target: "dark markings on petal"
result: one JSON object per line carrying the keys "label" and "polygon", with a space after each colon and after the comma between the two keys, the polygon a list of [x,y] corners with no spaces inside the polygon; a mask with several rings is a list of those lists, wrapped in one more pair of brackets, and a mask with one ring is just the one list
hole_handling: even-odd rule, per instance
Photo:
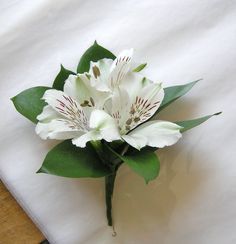
{"label": "dark markings on petal", "polygon": [[73,100],[70,96],[68,97],[71,104],[75,103],[74,102]]}
{"label": "dark markings on petal", "polygon": [[133,106],[133,104],[130,111],[130,114],[133,114],[131,115],[135,114],[135,110]]}
{"label": "dark markings on petal", "polygon": [[132,122],[132,118],[130,118],[126,121],[126,125],[130,125]]}
{"label": "dark markings on petal", "polygon": [[136,122],[140,121],[140,118],[139,117],[135,117],[134,120],[134,122],[138,123]]}
{"label": "dark markings on petal", "polygon": [[64,111],[63,108],[56,106],[55,108],[61,111]]}
{"label": "dark markings on petal", "polygon": [[89,79],[90,81],[91,75],[86,73],[85,76],[86,74],[87,79]]}
{"label": "dark markings on petal", "polygon": [[125,127],[128,132],[130,130],[130,126],[129,125],[125,125],[127,126]]}
{"label": "dark markings on petal", "polygon": [[90,97],[90,101],[93,107],[94,105],[95,107],[95,105],[94,101],[92,97]]}
{"label": "dark markings on petal", "polygon": [[96,78],[100,76],[100,70],[99,69],[96,65],[92,67],[93,73],[95,77]]}
{"label": "dark markings on petal", "polygon": [[156,107],[156,105],[155,105],[151,107],[146,111],[149,111]]}

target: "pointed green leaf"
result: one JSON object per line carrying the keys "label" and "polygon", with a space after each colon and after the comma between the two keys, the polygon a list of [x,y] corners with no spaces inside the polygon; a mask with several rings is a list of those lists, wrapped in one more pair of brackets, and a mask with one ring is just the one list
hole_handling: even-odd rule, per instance
{"label": "pointed green leaf", "polygon": [[101,46],[95,41],[93,45],[89,48],[86,51],[81,58],[78,65],[77,69],[77,73],[81,73],[88,72],[89,70],[90,65],[90,61],[94,61],[95,62],[101,59],[106,58],[112,59],[114,60],[116,58],[115,55],[108,50]]}
{"label": "pointed green leaf", "polygon": [[139,66],[134,69],[133,68],[133,72],[139,72],[145,68],[147,64],[148,63],[143,63],[145,64],[140,64]]}
{"label": "pointed green leaf", "polygon": [[156,154],[152,151],[148,149],[143,149],[139,151],[137,150],[133,150],[131,154],[123,156],[114,151],[112,148],[107,145],[106,145],[108,149],[123,161],[135,172],[144,178],[146,183],[150,181],[155,179],[158,175],[160,170],[160,162]]}
{"label": "pointed green leaf", "polygon": [[20,93],[11,99],[17,111],[30,120],[34,123],[38,123],[36,117],[41,113],[43,108],[46,104],[42,99],[41,99],[47,89],[52,89],[48,87],[34,87],[29,89],[28,89]]}
{"label": "pointed green leaf", "polygon": [[70,140],[67,140],[54,147],[47,155],[43,163],[41,168],[36,173],[45,173],[64,177],[75,178],[94,177],[92,178],[102,177],[111,174],[110,170],[101,162],[98,156],[89,143],[85,148],[80,148],[73,145]]}
{"label": "pointed green leaf", "polygon": [[71,74],[75,75],[76,73],[73,72],[64,68],[62,64],[61,67],[60,71],[56,77],[53,83],[53,88],[59,90],[63,90],[64,84],[67,79]]}
{"label": "pointed green leaf", "polygon": [[157,112],[155,113],[159,112],[167,106],[176,100],[184,95],[189,91],[190,91],[193,86],[200,80],[196,80],[196,81],[191,82],[184,85],[181,85],[164,88],[164,98]]}
{"label": "pointed green leaf", "polygon": [[214,113],[216,114],[206,116],[199,118],[191,120],[184,121],[174,122],[177,124],[182,127],[181,132],[184,132],[197,126],[201,124],[213,116],[221,114],[221,112],[217,112],[219,113]]}
{"label": "pointed green leaf", "polygon": [[138,151],[132,155],[126,156],[122,156],[123,161],[135,172],[144,178],[146,183],[147,183],[152,180],[153,180],[158,176],[160,168],[160,163],[158,158],[156,154],[153,152],[149,150],[144,149],[140,151]]}

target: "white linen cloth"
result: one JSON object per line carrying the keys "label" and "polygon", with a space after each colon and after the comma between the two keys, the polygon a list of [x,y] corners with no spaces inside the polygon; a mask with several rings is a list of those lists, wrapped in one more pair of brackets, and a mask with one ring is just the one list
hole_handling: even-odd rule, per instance
{"label": "white linen cloth", "polygon": [[[227,244],[236,243],[236,163],[236,125],[235,121],[236,107],[236,75],[235,71],[236,49],[236,1],[232,0],[151,0],[145,1],[123,0],[117,1],[111,0],[95,1],[61,0],[56,1],[40,0],[28,1],[0,0],[0,90],[1,108],[0,168],[1,178],[17,200],[52,244],[157,244],[197,244],[202,243]],[[15,111],[13,105],[9,99],[23,90],[38,85],[50,85],[59,70],[61,62],[66,68],[75,70],[80,56],[96,40],[116,54],[121,50],[134,47],[136,60],[149,63],[144,73],[154,80],[162,81],[165,86],[185,83],[201,78],[205,79],[196,85],[190,93],[163,111],[159,118],[175,121],[198,117],[220,111],[224,111],[222,115],[212,118],[206,123],[184,134],[182,139],[175,146],[160,150],[161,168],[160,176],[148,185],[126,166],[122,166],[117,177],[114,199],[114,220],[117,236],[112,238],[112,229],[106,225],[103,179],[69,179],[43,174],[35,174],[46,154],[57,142],[41,140],[34,132],[34,125]]]}

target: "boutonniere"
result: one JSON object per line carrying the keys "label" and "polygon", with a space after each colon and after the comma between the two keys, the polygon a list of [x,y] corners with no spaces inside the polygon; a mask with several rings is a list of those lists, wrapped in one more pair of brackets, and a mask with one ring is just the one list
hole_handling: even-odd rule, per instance
{"label": "boutonniere", "polygon": [[125,50],[116,56],[95,42],[83,55],[80,60],[76,72],[65,69],[62,65],[60,71],[56,77],[52,87],[37,86],[26,90],[12,98],[15,108],[23,115],[36,124],[35,131],[43,139],[50,139],[63,140],[47,154],[41,167],[37,172],[72,178],[93,177],[105,177],[105,189],[106,211],[109,226],[113,226],[112,213],[112,198],[117,170],[122,164],[126,164],[135,172],[144,178],[146,184],[158,176],[160,168],[160,162],[155,151],[160,148],[173,145],[181,138],[184,132],[202,123],[218,113],[195,119],[175,122],[165,121],[158,119],[158,113],[170,104],[188,92],[199,80],[186,84],[164,88],[162,83],[151,80],[141,74],[146,64],[135,65],[133,61],[133,49]]}

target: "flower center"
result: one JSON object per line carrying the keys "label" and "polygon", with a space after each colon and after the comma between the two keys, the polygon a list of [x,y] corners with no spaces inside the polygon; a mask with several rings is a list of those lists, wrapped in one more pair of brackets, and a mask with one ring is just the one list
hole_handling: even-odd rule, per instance
{"label": "flower center", "polygon": [[129,111],[128,119],[121,125],[121,118],[119,110],[115,113],[113,115],[119,125],[121,133],[121,134],[125,134],[129,131],[136,127],[137,125],[142,123],[149,119],[153,114],[152,110],[156,110],[160,101],[157,101],[153,103],[150,100],[142,98],[143,97],[136,96],[135,102],[131,104]]}
{"label": "flower center", "polygon": [[69,96],[67,96],[63,95],[64,101],[57,99],[58,105],[55,107],[58,112],[64,115],[67,119],[65,122],[70,128],[85,131],[89,131],[88,120],[84,112],[75,100],[74,100]]}

